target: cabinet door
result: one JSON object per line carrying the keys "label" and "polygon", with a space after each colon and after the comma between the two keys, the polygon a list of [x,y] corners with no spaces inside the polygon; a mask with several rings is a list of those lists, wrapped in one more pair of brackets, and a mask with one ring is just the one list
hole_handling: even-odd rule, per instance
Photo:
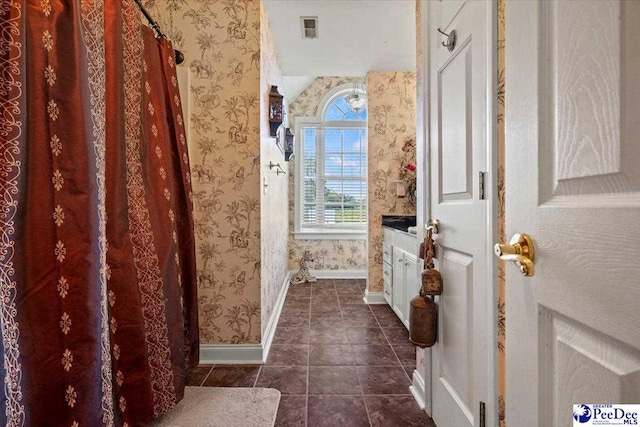
{"label": "cabinet door", "polygon": [[404,258],[404,271],[405,305],[405,317],[402,319],[406,327],[409,328],[410,302],[419,292],[420,284],[418,278],[418,261],[415,256],[405,253]]}
{"label": "cabinet door", "polygon": [[404,256],[405,252],[394,248],[393,251],[392,296],[393,294],[392,303],[392,307],[394,311],[403,322],[404,320],[404,315],[406,311],[405,306],[405,296],[404,287],[405,289],[404,280],[405,282],[404,266],[405,260]]}

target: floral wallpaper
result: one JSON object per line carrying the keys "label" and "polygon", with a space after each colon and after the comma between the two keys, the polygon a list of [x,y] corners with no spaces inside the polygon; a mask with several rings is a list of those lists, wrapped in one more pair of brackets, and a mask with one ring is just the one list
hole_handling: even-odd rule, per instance
{"label": "floral wallpaper", "polygon": [[[191,69],[191,138],[190,143],[197,259],[201,342],[205,344],[226,343],[259,343],[261,339],[261,258],[263,242],[261,238],[261,149],[260,129],[267,124],[260,121],[261,101],[261,55],[260,51],[261,31],[260,2],[252,0],[143,0],[144,5],[159,22],[164,32],[185,55],[185,65]],[[277,273],[267,266],[268,275]]]}
{"label": "floral wallpaper", "polygon": [[310,268],[316,270],[366,270],[366,240],[296,240],[290,237],[289,258],[289,268],[296,271],[299,267],[299,261],[304,251],[310,251],[315,261],[311,264]]}
{"label": "floral wallpaper", "polygon": [[[295,195],[294,184],[295,159],[293,156],[289,163],[289,259],[288,268],[294,270],[299,269],[299,261],[304,251],[310,251],[315,260],[311,268],[317,270],[367,270],[367,253],[366,240],[303,240],[295,239],[293,235],[294,227],[294,199]],[[289,105],[289,124],[294,133],[295,117],[312,117],[316,115],[319,104],[325,95],[333,89],[343,84],[355,82],[359,78],[353,77],[318,77]]]}
{"label": "floral wallpaper", "polygon": [[416,111],[416,74],[412,72],[369,72],[367,77],[368,85],[368,169],[369,177],[368,194],[369,200],[368,215],[369,219],[368,236],[368,292],[383,292],[382,265],[382,250],[383,238],[381,220],[381,215],[416,215],[415,199],[408,197],[400,198],[396,196],[396,181],[402,180],[407,188],[415,179],[415,174],[404,167],[409,164],[415,165]]}
{"label": "floral wallpaper", "polygon": [[[506,31],[506,0],[498,0],[498,82],[497,89],[498,111],[498,217],[498,240],[506,243],[505,220],[505,80],[506,64],[505,51],[506,41],[505,37]],[[506,325],[505,310],[506,286],[505,263],[499,260],[497,265],[498,281],[497,285],[498,301],[498,376],[497,380],[499,400],[498,405],[500,427],[506,427],[505,410],[506,382],[506,364],[505,341]]]}
{"label": "floral wallpaper", "polygon": [[[269,169],[269,161],[280,164],[287,172],[287,164],[282,153],[276,144],[275,138],[269,136],[268,115],[268,95],[272,84],[282,88],[282,75],[278,63],[273,36],[270,29],[265,5],[260,1],[261,23],[260,31],[261,35],[260,51],[261,55],[260,114],[261,142],[260,154],[261,158],[261,174],[260,182],[268,185],[262,195],[261,210],[261,267],[262,333],[266,327],[274,309],[287,272],[288,243],[287,239],[288,225],[288,181],[286,175],[278,175],[275,169]],[[284,110],[286,112],[286,98]]]}

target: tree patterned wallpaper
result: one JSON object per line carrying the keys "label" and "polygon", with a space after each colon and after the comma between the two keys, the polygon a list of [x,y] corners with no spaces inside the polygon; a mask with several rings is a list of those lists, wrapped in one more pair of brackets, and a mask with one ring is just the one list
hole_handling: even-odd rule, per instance
{"label": "tree patterned wallpaper", "polygon": [[368,292],[383,292],[382,263],[382,250],[383,238],[381,220],[381,215],[416,215],[416,204],[408,197],[400,198],[396,196],[396,181],[401,180],[407,184],[416,177],[403,168],[408,164],[416,164],[415,152],[416,129],[416,72],[369,72],[367,77],[369,118],[368,123],[368,172],[369,176],[368,189],[369,204],[368,211],[369,224],[368,229]]}
{"label": "tree patterned wallpaper", "polygon": [[[261,291],[272,299],[275,292],[261,290],[261,275],[266,273],[265,286],[280,286],[273,278],[281,273],[274,268],[261,265],[262,245],[279,243],[264,241],[275,237],[271,234],[261,236],[261,144],[261,115],[261,17],[260,2],[253,0],[145,0],[144,5],[159,22],[164,32],[185,55],[185,65],[191,69],[191,134],[190,149],[194,198],[201,344],[232,343],[259,343],[261,339],[261,313],[271,302],[267,300],[261,308]],[[286,215],[286,205],[281,215]],[[278,257],[284,252],[280,247]],[[275,53],[264,56],[275,57]]]}
{"label": "tree patterned wallpaper", "polygon": [[[299,261],[304,251],[310,251],[315,261],[310,268],[317,270],[367,270],[367,253],[366,240],[305,240],[295,239],[293,235],[295,215],[294,209],[295,197],[294,183],[295,157],[292,157],[289,163],[289,252],[289,269],[296,270],[299,266]],[[328,92],[343,84],[355,82],[359,78],[353,77],[318,77],[289,105],[289,124],[294,133],[295,117],[311,117],[316,116],[320,102]]]}
{"label": "tree patterned wallpaper", "polygon": [[[261,215],[261,260],[262,330],[263,334],[272,314],[283,284],[287,272],[288,242],[287,238],[288,226],[288,182],[287,175],[278,175],[275,169],[269,169],[269,162],[279,163],[286,172],[288,168],[283,154],[277,146],[275,138],[269,136],[268,115],[268,95],[272,84],[282,88],[282,75],[278,62],[273,36],[269,26],[266,8],[261,0],[261,83],[260,87],[261,105],[260,119],[261,129],[261,184],[265,182],[268,186],[266,192],[262,192]],[[284,109],[286,113],[286,98]]]}

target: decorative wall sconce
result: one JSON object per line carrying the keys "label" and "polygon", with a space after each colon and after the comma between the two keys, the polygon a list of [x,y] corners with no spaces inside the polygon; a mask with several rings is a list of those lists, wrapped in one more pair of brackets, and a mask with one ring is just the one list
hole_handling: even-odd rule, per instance
{"label": "decorative wall sconce", "polygon": [[270,137],[276,137],[278,128],[283,122],[283,97],[278,91],[278,87],[273,85],[272,85],[270,90],[269,97],[269,117]]}
{"label": "decorative wall sconce", "polygon": [[294,149],[294,134],[292,133],[290,128],[285,128],[284,147],[284,149],[285,161],[289,161],[290,157],[293,155]]}

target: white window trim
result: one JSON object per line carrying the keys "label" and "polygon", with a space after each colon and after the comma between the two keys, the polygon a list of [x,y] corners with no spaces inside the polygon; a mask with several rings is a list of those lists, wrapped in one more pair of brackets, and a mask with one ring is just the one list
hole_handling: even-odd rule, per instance
{"label": "white window trim", "polygon": [[[351,83],[339,86],[325,95],[319,104],[318,115],[314,117],[296,117],[295,121],[296,143],[294,149],[295,163],[294,196],[294,239],[299,240],[367,240],[368,217],[366,226],[358,227],[350,226],[342,230],[340,226],[319,228],[307,227],[302,227],[302,205],[301,201],[302,193],[301,185],[302,181],[302,127],[335,127],[346,128],[350,127],[361,128],[361,123],[351,123],[348,121],[331,121],[323,122],[325,111],[329,104],[329,101],[341,93],[347,93],[353,89],[353,85]],[[367,199],[367,210],[368,208],[368,197]]]}

